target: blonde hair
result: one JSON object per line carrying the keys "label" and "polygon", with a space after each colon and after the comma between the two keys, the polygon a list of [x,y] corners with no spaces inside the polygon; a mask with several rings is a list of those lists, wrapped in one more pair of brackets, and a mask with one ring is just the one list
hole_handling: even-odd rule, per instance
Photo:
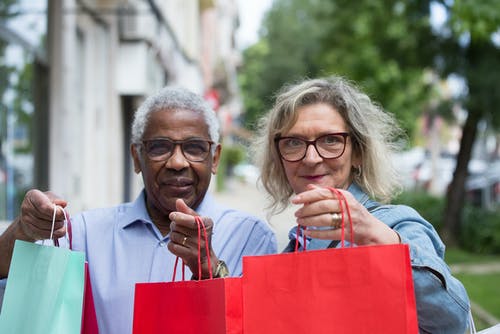
{"label": "blonde hair", "polygon": [[283,165],[275,144],[275,138],[292,128],[296,121],[298,116],[297,110],[303,106],[321,103],[328,104],[338,111],[346,123],[353,145],[353,150],[360,158],[361,162],[360,171],[352,173],[354,182],[360,186],[369,196],[382,202],[388,202],[395,193],[401,189],[398,174],[392,162],[393,153],[399,149],[396,139],[401,138],[403,133],[393,115],[385,112],[364,93],[359,90],[354,84],[337,75],[326,78],[305,80],[297,84],[285,86],[278,94],[274,105],[270,112],[259,120],[258,127],[258,133],[254,141],[254,156],[261,172],[260,180],[267,191],[271,196],[271,203],[269,207],[272,213],[283,211],[287,206],[293,191],[286,177]]}

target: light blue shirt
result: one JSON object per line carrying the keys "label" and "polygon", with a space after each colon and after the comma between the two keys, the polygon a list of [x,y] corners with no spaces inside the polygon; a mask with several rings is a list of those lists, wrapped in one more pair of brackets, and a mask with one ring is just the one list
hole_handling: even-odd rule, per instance
{"label": "light blue shirt", "polygon": [[[464,285],[453,276],[444,260],[445,247],[433,226],[410,207],[402,205],[381,205],[374,201],[355,184],[351,184],[348,190],[364,207],[369,208],[372,215],[393,229],[400,235],[402,243],[409,244],[419,328],[420,333],[435,333],[448,334],[465,333],[469,320],[469,301]],[[307,239],[307,250],[327,248],[332,240]],[[291,242],[284,251],[293,251],[296,237],[296,227],[289,232]],[[345,247],[350,244],[346,240]],[[301,235],[299,242],[303,241]],[[340,243],[336,247],[341,247]]]}
{"label": "light blue shirt", "polygon": [[[132,333],[134,289],[136,282],[171,282],[176,257],[166,248],[170,236],[163,237],[151,220],[146,210],[144,191],[134,202],[122,204],[114,207],[86,211],[71,218],[73,229],[73,249],[85,252],[89,267],[96,311],[100,333],[124,334],[122,333]],[[212,246],[219,259],[224,260],[233,276],[242,275],[242,256],[277,253],[277,244],[275,235],[267,224],[255,217],[245,213],[219,206],[208,193],[196,211],[202,216],[210,217],[214,222]],[[181,280],[181,266],[179,261],[177,280]],[[186,279],[190,279],[191,273],[186,266]],[[158,296],[158,298],[168,298],[168,296]]]}

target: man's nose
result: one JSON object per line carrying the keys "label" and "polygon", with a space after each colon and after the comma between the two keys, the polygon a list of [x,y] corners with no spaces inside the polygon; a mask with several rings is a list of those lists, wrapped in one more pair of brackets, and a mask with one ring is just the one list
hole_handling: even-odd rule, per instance
{"label": "man's nose", "polygon": [[175,169],[176,170],[180,170],[189,166],[189,163],[185,157],[182,151],[181,145],[177,143],[174,147],[172,154],[167,160],[165,164],[167,168]]}

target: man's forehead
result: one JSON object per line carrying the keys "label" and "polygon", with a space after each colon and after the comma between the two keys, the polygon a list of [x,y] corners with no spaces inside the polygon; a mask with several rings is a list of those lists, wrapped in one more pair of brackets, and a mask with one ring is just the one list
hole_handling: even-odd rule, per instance
{"label": "man's forehead", "polygon": [[159,132],[157,131],[173,132],[185,135],[187,131],[191,136],[206,137],[208,134],[208,125],[204,116],[204,115],[198,112],[187,109],[163,109],[152,113],[146,125],[146,132]]}

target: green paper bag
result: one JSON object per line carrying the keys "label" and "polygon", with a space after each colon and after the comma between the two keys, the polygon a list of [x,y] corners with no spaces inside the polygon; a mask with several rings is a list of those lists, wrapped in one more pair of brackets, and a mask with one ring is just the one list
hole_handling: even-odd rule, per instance
{"label": "green paper bag", "polygon": [[16,240],[3,302],[0,315],[0,333],[34,334],[38,333],[43,334],[60,334],[80,333],[81,329],[85,276],[84,269],[85,258],[84,253],[51,246],[47,246]]}

